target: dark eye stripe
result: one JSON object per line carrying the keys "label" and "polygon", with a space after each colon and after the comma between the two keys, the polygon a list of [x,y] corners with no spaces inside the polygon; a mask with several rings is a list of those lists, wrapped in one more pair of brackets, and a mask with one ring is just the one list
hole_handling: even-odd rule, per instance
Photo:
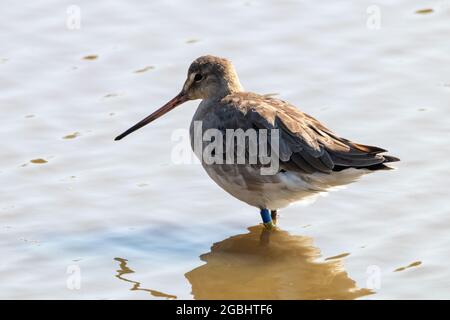
{"label": "dark eye stripe", "polygon": [[203,79],[203,76],[201,74],[197,73],[194,77],[194,81],[199,81]]}

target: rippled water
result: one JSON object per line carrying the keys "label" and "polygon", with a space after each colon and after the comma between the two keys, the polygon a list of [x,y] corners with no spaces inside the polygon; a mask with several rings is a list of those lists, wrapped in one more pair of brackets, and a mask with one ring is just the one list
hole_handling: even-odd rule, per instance
{"label": "rippled water", "polygon": [[[0,62],[1,153],[0,162],[0,298],[124,298],[128,299],[221,298],[342,298],[383,299],[450,298],[449,244],[449,141],[450,82],[449,1],[378,1],[375,9],[370,1],[206,1],[124,2],[119,5],[101,1],[40,1],[19,4],[15,1],[4,1],[2,8]],[[228,57],[234,62],[245,89],[261,93],[276,93],[324,122],[341,135],[365,144],[379,145],[402,159],[395,170],[373,173],[339,191],[332,192],[310,204],[292,206],[280,212],[279,231],[269,235],[260,228],[258,211],[230,197],[210,180],[199,165],[175,165],[171,160],[173,129],[187,128],[197,103],[193,101],[119,143],[112,138],[160,106],[180,90],[191,60],[206,53]],[[66,25],[68,7],[71,15],[81,8],[81,29],[70,30]],[[369,21],[379,9],[381,28]],[[80,274],[80,288],[73,284]]]}

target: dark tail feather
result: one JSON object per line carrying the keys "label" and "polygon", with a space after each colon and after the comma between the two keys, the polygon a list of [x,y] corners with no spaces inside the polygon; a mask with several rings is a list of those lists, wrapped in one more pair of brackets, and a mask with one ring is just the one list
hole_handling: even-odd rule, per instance
{"label": "dark tail feather", "polygon": [[384,160],[385,159],[384,163],[395,162],[400,161],[400,159],[396,157],[388,155],[383,155]]}
{"label": "dark tail feather", "polygon": [[[370,164],[371,161],[366,160],[371,160],[363,157],[353,157],[346,161],[342,161],[345,159],[334,157],[339,162],[333,169],[333,171],[341,171],[350,168],[363,169],[368,169],[373,171],[378,170],[389,170],[394,169],[384,164],[387,163],[400,161],[400,159],[396,157],[388,155],[381,155],[379,154],[371,158],[372,161],[378,159],[379,162],[377,163]],[[381,157],[382,161],[379,161]]]}
{"label": "dark tail feather", "polygon": [[381,163],[371,166],[370,166],[366,168],[372,171],[381,170],[392,170],[393,168],[387,165],[384,164],[387,163],[400,161],[400,159],[396,157],[388,155],[383,155],[384,161],[385,162]]}

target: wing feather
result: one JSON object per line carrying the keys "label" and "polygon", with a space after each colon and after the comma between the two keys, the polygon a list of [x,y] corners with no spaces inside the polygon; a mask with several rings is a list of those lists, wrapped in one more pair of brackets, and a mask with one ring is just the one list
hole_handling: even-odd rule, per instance
{"label": "wing feather", "polygon": [[258,95],[251,93],[240,92],[228,96],[222,99],[222,108],[230,108],[232,116],[225,120],[224,127],[229,128],[236,126],[244,130],[251,128],[264,129],[279,129],[280,133],[279,150],[279,158],[284,169],[310,173],[318,172],[329,173],[334,170],[351,167],[358,168],[366,168],[387,162],[398,161],[396,157],[380,155],[387,150],[377,147],[359,144],[338,136],[314,118],[302,112],[287,102],[271,97]]}

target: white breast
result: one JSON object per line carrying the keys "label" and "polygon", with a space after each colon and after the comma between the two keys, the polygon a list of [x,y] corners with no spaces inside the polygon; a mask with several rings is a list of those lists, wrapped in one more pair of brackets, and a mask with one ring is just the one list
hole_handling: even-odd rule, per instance
{"label": "white breast", "polygon": [[312,200],[320,193],[331,189],[335,187],[347,184],[354,181],[363,174],[369,172],[365,170],[350,169],[339,172],[334,172],[330,174],[317,173],[311,174],[305,174],[294,172],[281,172],[275,175],[260,175],[260,170],[250,166],[242,165],[204,165],[203,166],[210,177],[222,188],[236,198],[250,205],[260,208],[267,208],[273,210],[279,209],[287,206],[292,203],[303,200]]}

